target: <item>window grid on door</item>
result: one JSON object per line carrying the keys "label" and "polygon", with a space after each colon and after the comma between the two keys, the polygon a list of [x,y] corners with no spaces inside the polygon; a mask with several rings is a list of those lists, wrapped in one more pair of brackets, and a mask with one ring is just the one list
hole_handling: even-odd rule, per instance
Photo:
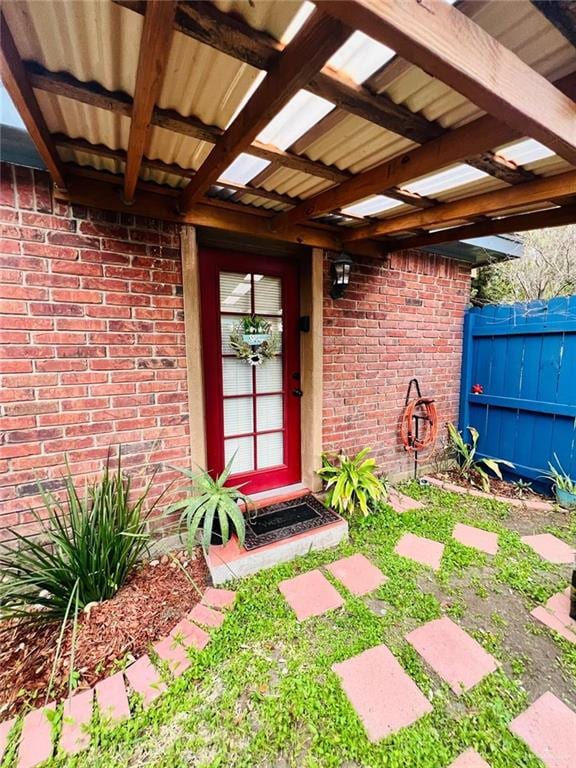
{"label": "window grid on door", "polygon": [[222,345],[221,351],[223,392],[225,464],[236,453],[232,470],[233,474],[270,468],[283,465],[285,461],[285,416],[284,412],[285,386],[283,367],[283,343],[277,356],[260,366],[251,366],[245,361],[237,358],[229,344],[229,336],[232,325],[242,317],[253,313],[270,321],[275,332],[282,334],[282,286],[280,278],[265,276],[253,272],[247,273],[220,272],[220,321]]}

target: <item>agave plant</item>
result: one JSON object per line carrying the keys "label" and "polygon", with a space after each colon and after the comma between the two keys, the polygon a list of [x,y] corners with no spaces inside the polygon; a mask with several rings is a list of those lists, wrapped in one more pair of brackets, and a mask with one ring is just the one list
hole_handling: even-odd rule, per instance
{"label": "agave plant", "polygon": [[245,519],[238,505],[239,500],[249,507],[250,499],[240,491],[240,487],[226,486],[235,456],[233,456],[222,473],[214,478],[208,472],[202,471],[195,473],[185,468],[175,468],[193,482],[188,489],[191,495],[184,499],[170,505],[167,509],[168,514],[178,511],[181,512],[181,523],[187,528],[187,540],[189,552],[193,549],[197,531],[201,526],[203,531],[202,542],[206,551],[210,547],[215,521],[219,523],[221,537],[223,545],[229,541],[231,528],[235,531],[241,546],[245,543]]}
{"label": "agave plant", "polygon": [[490,458],[477,458],[477,445],[479,438],[479,433],[473,426],[467,428],[472,440],[470,444],[465,441],[461,433],[451,422],[447,426],[449,438],[450,448],[458,463],[458,471],[461,477],[472,483],[478,477],[483,490],[488,493],[490,489],[490,476],[486,469],[490,470],[498,478],[503,480],[500,464],[514,469],[514,464],[505,460]]}
{"label": "agave plant", "polygon": [[327,494],[326,499],[327,506],[333,507],[339,514],[354,513],[359,509],[366,516],[370,514],[369,502],[376,502],[387,498],[386,482],[375,474],[376,464],[374,458],[365,458],[371,449],[365,448],[351,458],[341,453],[333,460],[325,453],[322,458],[324,464],[317,474],[325,481]]}
{"label": "agave plant", "polygon": [[39,484],[46,516],[32,512],[40,531],[38,537],[27,538],[12,530],[18,546],[0,545],[0,618],[22,618],[29,621],[61,620],[68,617],[73,601],[80,610],[91,602],[100,602],[113,596],[125,581],[129,573],[146,550],[149,542],[147,518],[159,501],[161,496],[145,511],[144,506],[154,475],[138,497],[131,501],[131,479],[122,473],[120,448],[116,468],[112,470],[110,451],[101,477],[89,483],[85,481],[83,491],[78,490],[68,464],[64,478],[64,492],[62,500]]}

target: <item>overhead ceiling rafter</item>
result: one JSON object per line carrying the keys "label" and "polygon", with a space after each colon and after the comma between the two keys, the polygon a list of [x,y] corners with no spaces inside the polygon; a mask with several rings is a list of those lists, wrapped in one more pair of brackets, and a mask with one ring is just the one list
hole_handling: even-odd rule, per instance
{"label": "overhead ceiling rafter", "polygon": [[467,197],[457,201],[441,204],[430,209],[378,221],[373,224],[346,233],[342,238],[346,241],[353,241],[377,237],[424,227],[436,227],[448,222],[468,219],[473,216],[492,214],[522,206],[546,202],[556,197],[576,197],[576,170],[559,175],[543,178],[517,186]]}
{"label": "overhead ceiling rafter", "polygon": [[429,0],[425,3],[410,0],[318,0],[318,6],[347,24],[351,24],[385,45],[391,46],[402,55],[462,94],[490,114],[494,114],[513,129],[538,140],[569,162],[576,165],[576,105],[548,81],[470,19],[442,0]]}
{"label": "overhead ceiling rafter", "polygon": [[[32,62],[25,62],[24,66],[31,84],[34,88],[78,101],[102,109],[130,117],[132,109],[132,98],[125,93],[109,91],[97,83],[85,83],[64,72],[51,72],[39,64]],[[250,154],[288,168],[339,183],[347,179],[349,174],[338,169],[280,149],[256,141],[251,144],[248,150]],[[214,144],[223,135],[223,130],[215,126],[206,124],[194,117],[185,117],[174,111],[156,107],[151,118],[152,125],[187,136]]]}
{"label": "overhead ceiling rafter", "polygon": [[[121,149],[112,149],[102,144],[93,144],[83,139],[69,137],[63,134],[52,134],[53,141],[56,146],[89,155],[104,157],[125,163],[127,156],[125,151]],[[295,205],[299,202],[300,198],[294,198],[264,189],[255,188],[248,185],[240,184],[223,179],[216,185],[235,191],[241,196],[249,194],[285,204]],[[172,175],[190,179],[194,176],[195,170],[184,168],[176,164],[165,163],[161,160],[142,157],[142,167],[160,171]],[[175,194],[179,194],[179,188],[173,188]]]}
{"label": "overhead ceiling rafter", "polygon": [[246,150],[270,121],[345,41],[351,35],[351,29],[319,11],[314,11],[269,71],[267,75],[215,146],[181,196],[180,208],[184,212],[197,202],[239,154]]}
{"label": "overhead ceiling rafter", "polygon": [[535,229],[568,225],[576,222],[576,202],[573,205],[529,214],[514,215],[496,219],[490,219],[477,223],[456,227],[438,232],[422,234],[410,237],[392,240],[382,240],[384,251],[389,252],[411,248],[418,248],[450,242],[506,233],[528,231]]}
{"label": "overhead ceiling rafter", "polygon": [[0,73],[5,87],[21,117],[43,161],[50,172],[55,183],[60,187],[65,187],[65,171],[55,147],[51,139],[49,131],[24,68],[4,14],[0,10]]}
{"label": "overhead ceiling rafter", "polygon": [[143,28],[141,36],[134,95],[131,113],[131,121],[125,173],[124,196],[126,202],[132,202],[135,192],[143,156],[147,146],[150,126],[155,105],[160,95],[173,34],[173,23],[176,6],[176,0],[147,0]]}

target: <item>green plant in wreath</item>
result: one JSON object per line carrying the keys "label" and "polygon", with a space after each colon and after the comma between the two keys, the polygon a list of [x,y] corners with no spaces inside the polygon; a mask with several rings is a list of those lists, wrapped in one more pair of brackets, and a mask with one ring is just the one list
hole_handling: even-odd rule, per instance
{"label": "green plant in wreath", "polygon": [[243,318],[233,325],[229,338],[230,344],[239,359],[245,360],[251,365],[260,365],[276,356],[280,349],[281,342],[279,333],[273,331],[270,321],[255,315],[251,315]]}
{"label": "green plant in wreath", "polygon": [[349,457],[341,453],[333,460],[326,454],[322,455],[323,467],[316,472],[326,483],[326,505],[335,509],[339,514],[354,513],[359,510],[367,517],[370,513],[370,506],[387,498],[387,484],[385,479],[376,475],[376,461],[372,458],[366,458],[371,448],[365,448],[353,457]]}

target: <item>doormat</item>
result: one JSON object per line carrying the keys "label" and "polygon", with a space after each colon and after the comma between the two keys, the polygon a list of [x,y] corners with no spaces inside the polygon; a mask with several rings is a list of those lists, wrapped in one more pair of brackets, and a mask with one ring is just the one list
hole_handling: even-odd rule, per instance
{"label": "doormat", "polygon": [[246,516],[246,533],[244,546],[246,550],[252,550],[337,521],[341,519],[334,511],[324,506],[312,494],[261,508],[255,512]]}

